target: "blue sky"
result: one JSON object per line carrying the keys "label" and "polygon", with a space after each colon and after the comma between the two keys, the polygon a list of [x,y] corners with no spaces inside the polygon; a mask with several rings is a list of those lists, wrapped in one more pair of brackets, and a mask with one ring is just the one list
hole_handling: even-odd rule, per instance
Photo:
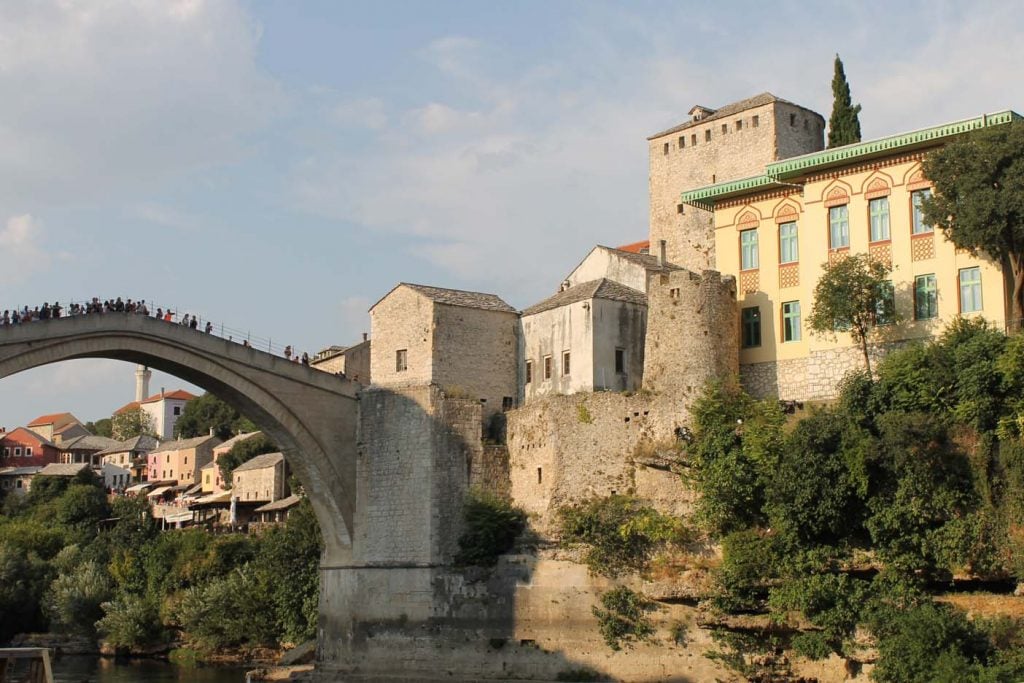
{"label": "blue sky", "polygon": [[[355,342],[368,327],[367,308],[399,280],[495,292],[519,308],[545,297],[594,243],[621,244],[647,237],[646,135],[681,122],[693,103],[716,107],[766,90],[829,115],[833,54],[843,56],[866,138],[1009,108],[1024,110],[1024,16],[1013,3],[904,2],[764,3],[629,2],[327,2],[206,0],[67,1],[7,0],[0,5],[0,240],[0,308],[97,296],[144,298],[307,350]],[[83,420],[102,418],[134,396],[131,365],[81,359],[4,378],[0,391],[0,425],[12,427],[43,413],[71,410]],[[175,378],[156,376],[152,389],[182,386]]]}

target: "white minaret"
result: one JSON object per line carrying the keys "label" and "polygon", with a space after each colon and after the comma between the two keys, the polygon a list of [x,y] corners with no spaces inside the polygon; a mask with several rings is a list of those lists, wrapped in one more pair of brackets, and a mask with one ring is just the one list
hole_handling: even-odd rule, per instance
{"label": "white minaret", "polygon": [[139,364],[136,370],[136,392],[135,401],[140,402],[149,396],[149,382],[152,374],[148,367]]}

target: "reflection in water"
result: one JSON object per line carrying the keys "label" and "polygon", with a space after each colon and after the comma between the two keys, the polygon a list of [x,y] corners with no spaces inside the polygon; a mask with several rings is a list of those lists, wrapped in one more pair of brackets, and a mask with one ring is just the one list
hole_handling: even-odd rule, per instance
{"label": "reflection in water", "polygon": [[244,683],[246,668],[230,667],[183,668],[169,663],[152,660],[129,660],[89,657],[62,657],[54,661],[55,683],[236,683]]}

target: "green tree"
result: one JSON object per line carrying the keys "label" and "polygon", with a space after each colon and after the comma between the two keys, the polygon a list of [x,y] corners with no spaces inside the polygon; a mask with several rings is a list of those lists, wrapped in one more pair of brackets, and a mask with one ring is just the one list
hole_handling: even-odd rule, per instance
{"label": "green tree", "polygon": [[930,153],[923,163],[924,173],[934,183],[935,195],[922,203],[925,221],[938,226],[955,245],[976,255],[982,251],[1001,263],[1011,296],[1011,315],[1013,328],[1019,330],[1024,319],[1024,122],[1017,121],[1009,124],[986,128],[971,132]]}
{"label": "green tree", "polygon": [[829,122],[828,148],[836,147],[859,142],[861,138],[859,115],[861,104],[853,105],[849,85],[841,59],[837,53],[834,64],[834,76],[832,81],[833,107]]}
{"label": "green tree", "polygon": [[112,438],[119,440],[126,440],[142,435],[156,436],[154,420],[141,406],[121,411],[111,417],[111,430]]}
{"label": "green tree", "polygon": [[824,271],[815,288],[813,308],[808,320],[809,327],[818,334],[834,336],[837,329],[847,329],[853,341],[861,346],[867,372],[871,375],[871,366],[868,346],[869,340],[879,325],[897,322],[897,318],[891,286],[888,278],[889,270],[885,265],[866,254],[854,254],[835,262],[824,265]]}
{"label": "green tree", "polygon": [[499,556],[512,548],[516,539],[526,526],[526,512],[495,495],[482,491],[471,491],[465,501],[463,510],[464,522],[464,530],[458,541],[460,549],[455,558],[455,562],[460,565],[492,566],[496,564]]}
{"label": "green tree", "polygon": [[232,476],[234,469],[246,462],[259,455],[276,452],[278,448],[275,443],[263,434],[259,433],[257,435],[234,444],[229,451],[218,459],[218,465],[226,487],[232,487]]}
{"label": "green tree", "polygon": [[112,418],[104,418],[93,422],[86,422],[84,428],[94,435],[112,438]]}
{"label": "green tree", "polygon": [[214,434],[225,441],[237,433],[256,431],[256,426],[232,407],[213,394],[207,392],[186,404],[175,426],[175,437],[180,439],[197,437],[209,434],[212,428]]}
{"label": "green tree", "polygon": [[62,630],[87,635],[95,635],[95,624],[103,615],[102,604],[111,598],[111,589],[109,575],[96,562],[85,562],[74,567],[58,576],[51,585],[46,597],[46,606],[54,624]]}

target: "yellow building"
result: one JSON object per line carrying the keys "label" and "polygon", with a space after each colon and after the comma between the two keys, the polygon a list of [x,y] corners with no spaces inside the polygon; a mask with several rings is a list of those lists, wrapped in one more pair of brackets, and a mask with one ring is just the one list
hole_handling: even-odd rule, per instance
{"label": "yellow building", "polygon": [[985,256],[972,257],[922,221],[916,203],[931,191],[931,184],[922,174],[922,161],[927,152],[968,131],[1007,123],[1021,116],[1010,111],[994,114],[768,163],[761,175],[684,192],[681,199],[687,211],[711,211],[714,215],[716,270],[737,277],[741,340],[740,365],[743,384],[753,395],[802,400],[834,397],[837,384],[850,370],[863,367],[862,353],[845,332],[831,337],[812,334],[805,323],[812,309],[814,288],[826,264],[851,253],[868,253],[891,267],[892,288],[900,323],[880,328],[878,353],[891,344],[933,336],[958,315],[983,317],[1003,329],[1008,311],[1001,265]]}

